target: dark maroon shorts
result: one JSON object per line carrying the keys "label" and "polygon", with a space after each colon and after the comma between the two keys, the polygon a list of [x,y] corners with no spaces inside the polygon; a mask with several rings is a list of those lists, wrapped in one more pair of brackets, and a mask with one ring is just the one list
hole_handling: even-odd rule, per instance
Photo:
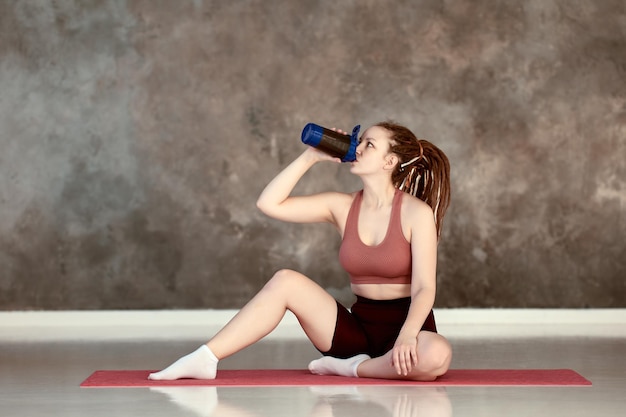
{"label": "dark maroon shorts", "polygon": [[[391,300],[372,300],[357,296],[357,300],[353,305],[350,311],[338,303],[337,321],[331,348],[328,352],[320,352],[327,356],[346,358],[365,353],[372,357],[379,357],[391,350],[407,316],[411,301],[411,297]],[[437,332],[433,311],[431,310],[423,325],[422,330]]]}

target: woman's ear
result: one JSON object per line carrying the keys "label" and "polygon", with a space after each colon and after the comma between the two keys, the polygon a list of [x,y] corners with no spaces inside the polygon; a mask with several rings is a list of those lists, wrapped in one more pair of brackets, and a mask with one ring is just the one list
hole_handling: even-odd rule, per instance
{"label": "woman's ear", "polygon": [[393,154],[390,154],[386,156],[386,160],[383,168],[386,170],[393,170],[398,163],[399,163],[399,159],[397,155]]}

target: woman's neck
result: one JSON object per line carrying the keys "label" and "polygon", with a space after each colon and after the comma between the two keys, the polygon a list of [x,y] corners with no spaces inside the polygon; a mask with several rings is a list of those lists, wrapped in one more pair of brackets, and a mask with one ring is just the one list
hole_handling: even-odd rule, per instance
{"label": "woman's neck", "polygon": [[390,181],[378,182],[364,181],[363,194],[363,203],[366,207],[373,208],[379,208],[392,206],[392,204],[396,189]]}

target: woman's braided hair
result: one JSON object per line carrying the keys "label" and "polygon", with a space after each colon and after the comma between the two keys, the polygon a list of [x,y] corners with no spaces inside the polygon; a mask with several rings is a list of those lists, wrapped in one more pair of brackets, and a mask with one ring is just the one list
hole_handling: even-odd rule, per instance
{"label": "woman's braided hair", "polygon": [[385,129],[390,132],[391,146],[389,151],[398,156],[400,162],[397,165],[392,174],[392,182],[395,187],[412,195],[426,202],[433,209],[436,227],[438,236],[441,235],[442,224],[444,216],[450,202],[450,166],[447,156],[437,147],[428,141],[416,137],[408,128],[390,121],[385,121],[375,125]]}

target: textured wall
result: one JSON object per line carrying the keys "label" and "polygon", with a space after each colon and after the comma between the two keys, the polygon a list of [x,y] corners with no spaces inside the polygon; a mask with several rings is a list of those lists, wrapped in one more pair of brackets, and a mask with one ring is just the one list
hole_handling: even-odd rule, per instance
{"label": "textured wall", "polygon": [[[626,307],[626,6],[623,0],[553,1],[340,1],[115,1],[0,1],[0,309],[239,308],[280,267],[296,268],[314,278],[343,300],[350,300],[347,279],[337,262],[338,235],[329,225],[288,225],[266,218],[253,205],[264,184],[303,149],[298,134],[308,121],[345,128],[393,117],[447,152],[453,167],[453,198],[440,247],[438,307]],[[298,193],[332,189],[351,191],[360,186],[344,166],[315,167],[297,188]]]}

